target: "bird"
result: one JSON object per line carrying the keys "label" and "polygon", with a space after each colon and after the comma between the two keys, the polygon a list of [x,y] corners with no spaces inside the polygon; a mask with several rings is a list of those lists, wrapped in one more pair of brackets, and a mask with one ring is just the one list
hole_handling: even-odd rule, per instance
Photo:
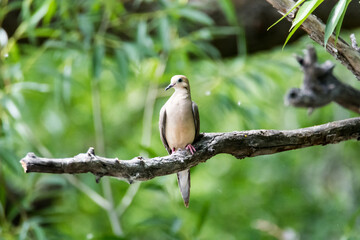
{"label": "bird", "polygon": [[[196,151],[195,147],[192,145],[199,135],[200,127],[199,111],[196,103],[192,101],[189,81],[187,77],[183,75],[176,75],[171,78],[170,83],[164,90],[168,90],[172,88],[175,90],[173,94],[163,106],[160,111],[159,124],[160,136],[164,146],[170,155],[174,153],[179,149],[186,149],[193,155]],[[190,168],[177,173],[178,184],[185,205],[188,209],[190,194]]]}

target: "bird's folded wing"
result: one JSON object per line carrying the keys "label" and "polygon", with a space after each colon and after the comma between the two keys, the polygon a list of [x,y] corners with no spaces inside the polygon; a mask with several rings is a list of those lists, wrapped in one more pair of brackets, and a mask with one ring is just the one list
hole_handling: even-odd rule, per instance
{"label": "bird's folded wing", "polygon": [[167,150],[169,154],[171,154],[171,150],[166,139],[165,132],[166,134],[166,112],[165,107],[162,107],[160,112],[159,123],[160,136],[163,144],[166,149]]}
{"label": "bird's folded wing", "polygon": [[199,135],[200,131],[200,123],[198,107],[196,103],[194,102],[192,102],[192,110],[194,119],[195,127],[195,136],[194,141],[196,140]]}

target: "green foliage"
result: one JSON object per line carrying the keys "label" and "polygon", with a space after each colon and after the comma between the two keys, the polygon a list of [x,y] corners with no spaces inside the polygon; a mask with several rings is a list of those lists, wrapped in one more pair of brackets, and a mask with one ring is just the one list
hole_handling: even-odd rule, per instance
{"label": "green foliage", "polygon": [[287,16],[298,7],[307,0],[300,0],[296,2],[293,7],[278,20],[268,28],[268,30],[274,26],[282,20]]}
{"label": "green foliage", "polygon": [[307,18],[323,1],[324,0],[308,0],[304,2],[299,9],[294,20],[293,19],[292,25],[290,29],[290,32],[283,46],[285,46],[291,37],[295,32],[302,24]]}
{"label": "green foliage", "polygon": [[[351,1],[352,0],[339,0],[339,2],[335,5],[330,14],[326,24],[324,42],[324,47],[326,47],[328,40],[335,29],[336,27],[336,40],[337,41],[340,31],[341,27],[346,11],[347,8]],[[335,41],[335,46],[336,44],[336,42]]]}
{"label": "green foliage", "polygon": [[[302,74],[293,56],[294,51],[299,54],[309,42],[305,39],[283,51],[277,49],[252,56],[223,60],[209,42],[216,36],[238,33],[239,26],[220,28],[212,26],[210,19],[195,6],[178,1],[150,1],[151,9],[142,9],[142,0],[126,5],[119,1],[11,1],[0,8],[0,23],[8,12],[19,9],[21,13],[21,22],[18,29],[1,51],[0,76],[0,239],[234,239],[271,239],[274,228],[278,234],[292,233],[303,239],[355,238],[360,234],[358,198],[360,174],[358,142],[348,142],[331,146],[317,147],[238,161],[229,156],[220,155],[192,169],[192,189],[189,209],[184,208],[174,175],[160,177],[147,182],[130,185],[117,179],[103,178],[98,185],[91,174],[76,175],[24,174],[18,161],[29,151],[45,157],[71,157],[94,146],[97,154],[126,160],[139,155],[151,157],[166,154],[158,135],[158,112],[169,96],[163,89],[173,74],[186,74],[191,82],[193,99],[200,107],[201,131],[206,132],[260,129],[288,129],[305,127],[354,116],[335,104],[317,110],[309,118],[306,111],[283,106],[283,97],[287,89],[301,83]],[[337,66],[334,71],[350,84],[356,81],[343,66]],[[319,60],[323,62],[331,57],[318,48]],[[229,20],[233,19],[229,2],[223,1]]]}
{"label": "green foliage", "polygon": [[[299,8],[293,21],[292,20],[292,25],[290,29],[290,32],[285,41],[283,49],[292,36],[302,24],[308,17],[324,0],[300,0],[295,3],[293,7],[277,21],[268,28],[268,30],[282,20],[297,8]],[[328,18],[325,29],[324,42],[324,47],[326,47],[328,41],[336,28],[335,34],[336,40],[335,45],[339,35],[341,27],[347,8],[351,1],[352,0],[339,0],[337,4],[333,8]]]}

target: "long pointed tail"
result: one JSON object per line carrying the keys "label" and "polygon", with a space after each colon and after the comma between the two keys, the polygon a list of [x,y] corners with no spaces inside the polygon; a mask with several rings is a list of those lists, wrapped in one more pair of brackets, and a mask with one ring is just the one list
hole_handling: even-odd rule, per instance
{"label": "long pointed tail", "polygon": [[182,197],[184,201],[185,206],[188,207],[189,203],[190,191],[190,169],[188,169],[177,173],[178,183]]}

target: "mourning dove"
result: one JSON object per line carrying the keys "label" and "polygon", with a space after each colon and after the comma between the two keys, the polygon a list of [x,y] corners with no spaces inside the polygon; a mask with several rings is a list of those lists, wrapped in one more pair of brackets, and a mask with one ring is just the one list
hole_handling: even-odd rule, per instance
{"label": "mourning dove", "polygon": [[[173,154],[177,149],[188,149],[192,155],[196,150],[192,145],[192,144],[199,134],[200,125],[198,107],[191,99],[190,86],[189,82],[186,76],[180,75],[176,75],[171,78],[171,83],[167,86],[165,90],[172,88],[176,90],[173,94],[161,109],[160,113],[159,124],[160,134],[162,142],[169,154]],[[188,207],[190,194],[190,169],[185,170],[177,173],[178,183],[185,206]]]}

